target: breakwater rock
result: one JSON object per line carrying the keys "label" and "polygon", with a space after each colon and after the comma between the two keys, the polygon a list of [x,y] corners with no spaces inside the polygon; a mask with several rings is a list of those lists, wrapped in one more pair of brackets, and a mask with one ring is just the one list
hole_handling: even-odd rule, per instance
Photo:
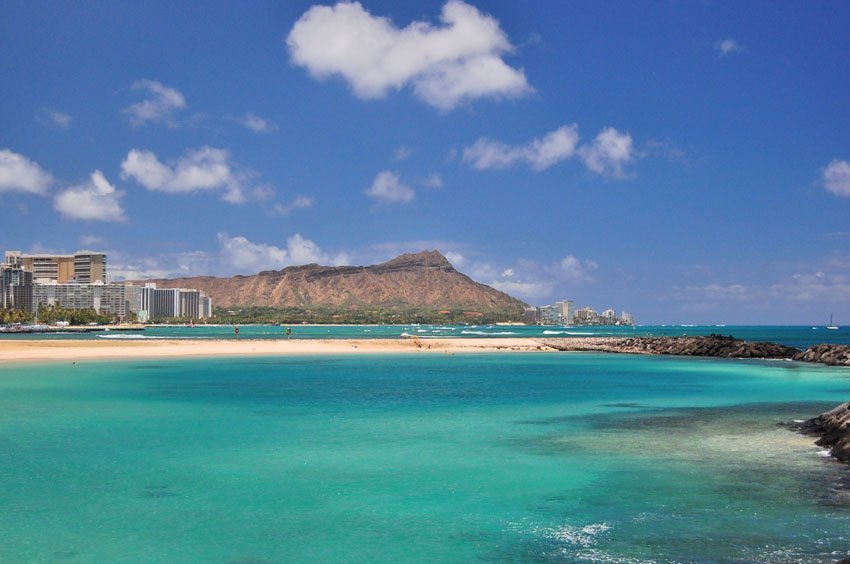
{"label": "breakwater rock", "polygon": [[794,360],[816,363],[820,363],[832,366],[845,366],[850,367],[850,346],[846,345],[821,344],[809,348],[805,351],[801,352],[794,356]]}
{"label": "breakwater rock", "polygon": [[661,355],[718,357],[733,358],[791,359],[802,353],[798,349],[774,343],[764,342],[749,342],[729,336],[712,334],[707,336],[681,337],[635,337],[623,339],[612,338],[598,339],[552,339],[544,341],[545,345],[562,351],[590,351]]}
{"label": "breakwater rock", "polygon": [[832,410],[804,422],[800,425],[799,430],[806,434],[815,435],[821,437],[816,441],[817,445],[829,448],[831,455],[845,462],[850,462],[850,401],[838,406]]}

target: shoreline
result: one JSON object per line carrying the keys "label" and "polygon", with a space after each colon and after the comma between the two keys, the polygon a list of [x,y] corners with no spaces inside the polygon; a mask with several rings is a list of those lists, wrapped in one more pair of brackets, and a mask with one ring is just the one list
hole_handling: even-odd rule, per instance
{"label": "shoreline", "polygon": [[274,339],[222,339],[196,340],[162,339],[110,341],[68,340],[18,340],[0,341],[0,358],[6,361],[27,362],[75,360],[112,360],[154,358],[237,356],[265,355],[272,356],[423,353],[428,354],[445,354],[487,352],[558,352],[533,338],[514,338],[470,339],[457,338],[453,339],[431,339],[419,341],[408,339],[294,339],[290,340]]}
{"label": "shoreline", "polygon": [[464,338],[456,337],[353,339],[202,339],[156,338],[111,340],[35,339],[0,340],[0,356],[3,360],[28,362],[88,359],[111,359],[160,358],[210,356],[261,355],[265,356],[416,353],[529,352],[587,352],[660,356],[680,356],[739,359],[781,359],[808,363],[850,367],[850,345],[817,345],[804,351],[795,348],[768,342],[751,342],[719,335],[699,337],[599,337],[595,336],[562,338],[517,337]]}

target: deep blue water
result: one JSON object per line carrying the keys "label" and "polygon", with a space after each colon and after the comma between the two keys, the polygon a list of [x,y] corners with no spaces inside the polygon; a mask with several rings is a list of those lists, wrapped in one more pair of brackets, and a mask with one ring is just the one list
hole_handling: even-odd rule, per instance
{"label": "deep blue water", "polygon": [[0,560],[14,562],[96,562],[491,561],[495,562],[604,561],[829,561],[850,555],[850,475],[848,467],[822,455],[809,438],[791,432],[779,423],[810,417],[850,397],[850,370],[787,362],[738,361],[573,353],[215,358],[2,365],[0,377]]}

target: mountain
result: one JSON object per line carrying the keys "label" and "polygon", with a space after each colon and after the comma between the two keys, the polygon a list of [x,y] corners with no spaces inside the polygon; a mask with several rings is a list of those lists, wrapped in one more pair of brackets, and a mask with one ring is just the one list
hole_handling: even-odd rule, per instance
{"label": "mountain", "polygon": [[162,288],[196,288],[211,297],[214,305],[223,307],[242,306],[294,307],[298,308],[321,307],[351,309],[366,307],[398,308],[413,307],[440,309],[461,308],[484,312],[500,310],[512,310],[519,313],[526,304],[489,286],[477,282],[457,271],[439,251],[424,251],[416,254],[404,254],[387,262],[370,266],[323,266],[316,264],[288,267],[278,271],[264,271],[255,275],[224,278],[202,276],[183,278],[147,280]]}

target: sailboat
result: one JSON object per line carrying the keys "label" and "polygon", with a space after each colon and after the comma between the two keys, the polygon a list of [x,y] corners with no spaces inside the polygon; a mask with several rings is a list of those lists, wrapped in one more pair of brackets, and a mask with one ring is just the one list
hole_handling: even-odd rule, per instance
{"label": "sailboat", "polygon": [[833,324],[833,316],[831,313],[830,318],[830,322],[826,329],[831,330],[837,330],[840,328],[839,327]]}

